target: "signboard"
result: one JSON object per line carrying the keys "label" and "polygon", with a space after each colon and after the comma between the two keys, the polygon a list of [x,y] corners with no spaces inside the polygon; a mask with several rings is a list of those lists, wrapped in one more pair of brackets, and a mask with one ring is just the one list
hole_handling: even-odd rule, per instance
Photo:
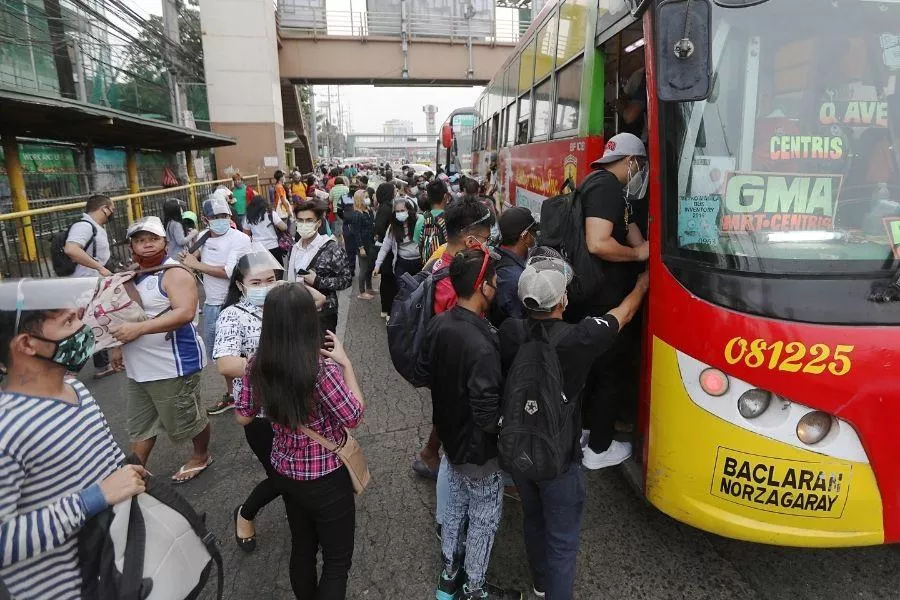
{"label": "signboard", "polygon": [[720,227],[721,231],[778,231],[833,230],[834,208],[841,189],[842,176],[825,174],[747,173],[729,173],[726,182],[722,216]]}
{"label": "signboard", "polygon": [[884,218],[884,225],[887,231],[889,243],[891,244],[894,257],[900,260],[900,217]]}
{"label": "signboard", "polygon": [[719,446],[710,489],[711,495],[746,507],[781,514],[821,518],[840,518],[848,498],[851,481],[852,468],[851,464],[798,461],[755,455]]}

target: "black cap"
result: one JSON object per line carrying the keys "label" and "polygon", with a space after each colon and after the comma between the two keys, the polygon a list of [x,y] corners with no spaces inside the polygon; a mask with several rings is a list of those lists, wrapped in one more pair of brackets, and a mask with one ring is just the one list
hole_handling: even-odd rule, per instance
{"label": "black cap", "polygon": [[516,242],[523,232],[530,228],[538,229],[538,225],[533,215],[530,210],[524,207],[515,206],[505,210],[500,216],[499,221],[499,227],[502,239],[502,243],[510,245]]}

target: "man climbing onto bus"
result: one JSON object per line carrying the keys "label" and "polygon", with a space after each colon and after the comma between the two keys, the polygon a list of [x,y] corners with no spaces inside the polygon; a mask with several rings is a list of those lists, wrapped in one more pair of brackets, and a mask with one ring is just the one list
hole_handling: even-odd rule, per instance
{"label": "man climbing onto bus", "polygon": [[[634,264],[648,261],[649,247],[633,218],[632,202],[645,196],[648,179],[646,150],[639,138],[629,133],[621,133],[609,139],[602,156],[590,165],[597,171],[589,177],[590,186],[584,186],[585,239],[588,251],[602,262],[603,282],[599,292],[592,300],[578,306],[570,305],[565,313],[567,321],[577,323],[586,316],[603,315],[621,303],[634,286],[634,280],[641,269]],[[582,436],[584,448],[583,465],[589,469],[598,469],[622,463],[632,455],[632,444],[613,439],[618,408],[636,402],[638,376],[633,367],[639,341],[639,327],[633,326],[627,334],[618,337],[613,347],[595,362],[585,389],[590,391],[584,402],[584,424],[591,432]]]}
{"label": "man climbing onto bus", "polygon": [[525,267],[525,262],[531,249],[537,244],[537,230],[539,226],[530,210],[524,207],[515,206],[504,211],[499,220],[501,243],[497,250],[501,257],[497,265],[497,297],[492,306],[489,318],[495,327],[499,327],[508,317],[525,318],[525,309],[518,295],[519,279]]}

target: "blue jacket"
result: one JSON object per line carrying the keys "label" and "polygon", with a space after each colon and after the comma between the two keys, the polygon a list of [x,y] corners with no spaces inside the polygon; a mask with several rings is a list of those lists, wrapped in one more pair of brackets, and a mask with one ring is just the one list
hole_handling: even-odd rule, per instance
{"label": "blue jacket", "polygon": [[502,322],[511,317],[516,318],[525,318],[525,309],[518,296],[518,285],[519,279],[525,267],[525,259],[504,248],[499,247],[495,249],[500,253],[501,258],[497,265],[497,290],[496,297],[490,309],[489,319],[494,326],[499,328]]}

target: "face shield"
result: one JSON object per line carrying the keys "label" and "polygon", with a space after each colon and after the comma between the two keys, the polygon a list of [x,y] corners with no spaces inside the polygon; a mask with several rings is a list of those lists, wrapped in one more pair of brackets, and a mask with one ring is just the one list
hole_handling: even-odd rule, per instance
{"label": "face shield", "polygon": [[7,280],[0,283],[0,311],[16,311],[15,333],[18,333],[20,317],[23,311],[75,309],[80,315],[94,296],[98,280],[98,277],[84,277],[74,278],[68,278]]}
{"label": "face shield", "polygon": [[238,257],[236,267],[242,275],[242,279],[265,271],[272,270],[278,272],[283,271],[284,268],[260,242],[253,242],[245,253]]}

